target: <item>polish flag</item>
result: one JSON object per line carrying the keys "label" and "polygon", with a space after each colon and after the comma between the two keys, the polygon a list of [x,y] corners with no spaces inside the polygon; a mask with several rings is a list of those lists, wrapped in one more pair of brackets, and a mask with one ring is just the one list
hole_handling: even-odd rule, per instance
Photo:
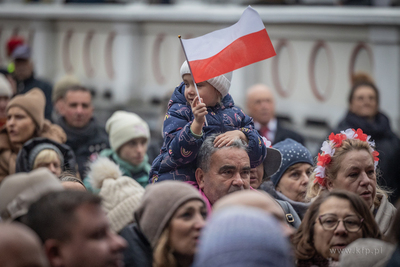
{"label": "polish flag", "polygon": [[262,21],[257,11],[248,6],[237,23],[227,28],[215,31],[199,37],[190,39],[181,39],[184,50],[196,83],[204,81],[240,68],[265,59],[275,56],[276,53]]}

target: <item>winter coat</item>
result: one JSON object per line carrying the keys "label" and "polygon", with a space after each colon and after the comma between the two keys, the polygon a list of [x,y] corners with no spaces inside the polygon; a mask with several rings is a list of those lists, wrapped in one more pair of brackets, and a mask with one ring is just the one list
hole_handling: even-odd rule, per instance
{"label": "winter coat", "polygon": [[[111,149],[106,149],[101,151],[99,155],[101,157],[106,157],[116,163],[121,171],[123,176],[127,176],[132,178],[138,182],[141,186],[145,187],[148,183],[148,179],[151,166],[148,162],[148,157],[146,154],[143,161],[139,166],[135,166],[123,160],[118,156],[116,152]],[[89,179],[85,178],[84,183],[87,189],[88,190],[94,193],[98,193],[99,190],[94,189],[90,183]]]}
{"label": "winter coat", "polygon": [[208,114],[205,116],[209,126],[203,126],[203,135],[199,138],[195,136],[191,133],[190,127],[194,119],[191,107],[187,102],[184,95],[185,86],[182,82],[175,90],[171,98],[166,116],[164,122],[164,142],[159,156],[154,160],[150,174],[150,183],[165,180],[195,181],[194,173],[196,169],[196,160],[198,152],[205,138],[214,133],[222,133],[234,130],[240,130],[245,134],[249,141],[248,145],[251,167],[255,167],[261,164],[266,154],[266,147],[261,137],[255,129],[252,118],[244,114],[239,108],[235,107],[232,97],[229,94],[223,98],[221,102],[213,107],[207,107]]}
{"label": "winter coat", "polygon": [[21,172],[29,172],[33,170],[29,164],[29,157],[32,150],[34,148],[38,145],[44,143],[49,143],[55,146],[59,149],[62,154],[64,158],[64,164],[62,167],[61,165],[62,171],[67,171],[75,175],[76,171],[76,161],[75,156],[71,148],[64,144],[59,143],[47,138],[40,137],[31,139],[25,143],[19,152],[17,156],[16,163],[16,173]]}
{"label": "winter coat", "polygon": [[292,206],[299,217],[302,220],[311,203],[300,202],[294,201],[290,199],[281,193],[275,190],[275,188],[272,181],[267,181],[263,183],[262,183],[260,187],[260,188],[268,193],[273,197],[278,200],[286,201],[287,202]]}
{"label": "winter coat", "polygon": [[36,79],[32,73],[32,76],[29,78],[23,81],[17,81],[17,94],[24,94],[30,90],[36,87],[41,89],[45,95],[46,100],[45,111],[45,118],[49,120],[53,119],[52,118],[52,111],[53,107],[52,102],[52,86],[46,81],[40,79]]}
{"label": "winter coat", "polygon": [[375,141],[376,149],[379,153],[379,163],[378,167],[382,174],[383,181],[378,180],[379,184],[395,190],[394,194],[391,197],[391,202],[395,203],[396,199],[400,196],[400,184],[399,180],[400,174],[400,164],[397,163],[400,161],[400,139],[392,132],[389,120],[383,113],[378,113],[376,116],[374,121],[372,122],[365,118],[357,116],[354,113],[348,112],[344,119],[339,124],[335,132],[339,132],[346,129],[351,128],[357,129],[360,128]]}
{"label": "winter coat", "polygon": [[98,153],[104,149],[109,148],[109,143],[108,136],[104,128],[97,124],[96,120],[92,118],[87,125],[82,128],[75,128],[71,127],[66,123],[64,118],[62,116],[57,122],[64,130],[67,135],[67,140],[66,144],[74,151],[78,165],[79,169],[80,177],[85,177],[87,167],[86,166],[88,160],[90,156],[94,153]]}
{"label": "winter coat", "polygon": [[[10,142],[6,128],[0,129],[0,183],[7,176],[15,173],[17,155],[21,148],[22,148],[23,144],[13,144]],[[49,121],[45,120],[42,131],[39,133],[39,137],[45,137],[60,143],[66,143],[66,135],[64,131],[57,125],[53,124]]]}
{"label": "winter coat", "polygon": [[378,199],[380,199],[380,203],[379,207],[376,207],[375,204],[371,207],[371,211],[373,214],[375,218],[376,223],[377,223],[382,234],[384,235],[388,234],[390,228],[394,221],[396,212],[397,211],[395,207],[390,203],[385,195],[377,194]]}
{"label": "winter coat", "polygon": [[152,267],[153,255],[152,249],[150,243],[141,231],[136,223],[134,223],[127,226],[119,233],[128,243],[128,247],[124,251],[124,259],[125,267]]}
{"label": "winter coat", "polygon": [[398,244],[388,263],[386,266],[387,267],[396,267],[400,266],[400,247]]}

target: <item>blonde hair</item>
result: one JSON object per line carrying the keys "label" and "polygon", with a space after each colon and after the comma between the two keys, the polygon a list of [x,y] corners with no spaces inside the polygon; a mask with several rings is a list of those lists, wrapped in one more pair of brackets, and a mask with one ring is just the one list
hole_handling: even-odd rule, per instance
{"label": "blonde hair", "polygon": [[[342,163],[344,157],[348,152],[355,151],[365,150],[369,153],[372,159],[374,158],[370,150],[370,146],[367,142],[356,139],[347,139],[342,141],[342,146],[335,148],[335,152],[329,164],[325,169],[325,179],[332,181],[336,179]],[[308,186],[307,190],[306,199],[310,200],[318,196],[327,189],[319,184],[316,179],[316,172],[314,171],[310,177]],[[387,197],[390,192],[380,187],[376,183],[376,193],[374,201],[374,205],[379,206],[380,204],[380,199],[379,195],[384,195]],[[376,179],[378,182],[379,171],[380,170],[376,170]]]}
{"label": "blonde hair", "polygon": [[[58,155],[54,150],[50,149],[43,149],[36,157],[33,164],[33,168],[31,169],[35,169],[38,168],[40,164],[46,164],[56,160],[58,160],[60,163],[61,166],[61,160],[60,159]],[[59,167],[63,168],[62,167],[62,166]]]}
{"label": "blonde hair", "polygon": [[153,267],[176,267],[177,263],[170,244],[170,226],[166,228],[165,228],[160,237],[155,247],[153,254]]}

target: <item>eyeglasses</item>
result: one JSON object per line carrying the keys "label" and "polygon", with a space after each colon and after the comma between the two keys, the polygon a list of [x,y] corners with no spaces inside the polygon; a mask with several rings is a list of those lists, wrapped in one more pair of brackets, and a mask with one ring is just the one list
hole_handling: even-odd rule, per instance
{"label": "eyeglasses", "polygon": [[339,220],[337,216],[333,214],[325,214],[320,216],[319,215],[318,219],[320,223],[324,230],[331,231],[335,231],[338,226],[340,221],[342,221],[345,228],[348,232],[357,232],[361,227],[364,220],[363,218],[359,218],[358,216],[349,216],[342,220]]}

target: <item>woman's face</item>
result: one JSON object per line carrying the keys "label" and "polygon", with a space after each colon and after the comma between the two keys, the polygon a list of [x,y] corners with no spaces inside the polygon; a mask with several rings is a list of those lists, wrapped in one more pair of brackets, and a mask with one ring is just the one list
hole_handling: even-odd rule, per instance
{"label": "woman's face", "polygon": [[364,117],[374,117],[378,112],[378,106],[376,94],[374,90],[369,86],[359,86],[355,91],[350,104],[350,111],[359,116]]}
{"label": "woman's face", "polygon": [[6,127],[9,137],[10,141],[13,143],[24,143],[30,139],[34,136],[36,126],[34,122],[30,116],[22,109],[18,107],[11,107],[7,113],[7,118]]}
{"label": "woman's face", "polygon": [[43,162],[38,164],[37,167],[37,168],[42,167],[48,168],[54,175],[59,176],[61,174],[62,170],[60,161],[58,158],[49,162]]}
{"label": "woman's face", "polygon": [[[361,228],[354,232],[350,232],[345,228],[343,220],[346,222],[346,226],[349,230],[352,227],[358,229],[353,225],[358,225],[361,219],[355,212],[351,206],[350,202],[348,200],[335,197],[330,197],[322,203],[319,209],[319,213],[314,225],[313,243],[316,251],[326,259],[331,258],[338,262],[341,251],[346,248],[349,244],[357,239],[362,237],[362,232]],[[324,227],[329,229],[330,225],[334,224],[336,220],[340,220],[336,228],[331,230],[325,230]],[[321,222],[325,225],[329,226],[323,226]]]}
{"label": "woman's face", "polygon": [[341,189],[349,191],[354,193],[362,197],[366,202],[369,207],[371,207],[373,203],[376,193],[376,174],[374,166],[374,162],[372,157],[370,153],[363,149],[364,150],[351,151],[344,155],[336,178],[332,181],[328,180],[327,185],[328,190],[330,191],[334,189]]}
{"label": "woman's face", "polygon": [[311,165],[307,163],[298,163],[289,167],[286,171],[282,176],[276,188],[276,190],[280,192],[290,199],[294,201],[300,202],[304,202],[307,190],[307,186],[312,169]]}
{"label": "woman's face", "polygon": [[199,200],[193,200],[186,203],[179,208],[175,213],[171,220],[170,225],[170,245],[174,253],[175,254],[185,256],[193,256],[196,251],[201,229],[202,229],[205,224],[205,220],[207,215],[207,210],[203,202]]}
{"label": "woman's face", "polygon": [[140,138],[136,138],[129,141],[122,145],[118,152],[120,158],[129,163],[136,166],[142,163],[146,154],[148,146],[148,142],[147,138],[141,137]]}

